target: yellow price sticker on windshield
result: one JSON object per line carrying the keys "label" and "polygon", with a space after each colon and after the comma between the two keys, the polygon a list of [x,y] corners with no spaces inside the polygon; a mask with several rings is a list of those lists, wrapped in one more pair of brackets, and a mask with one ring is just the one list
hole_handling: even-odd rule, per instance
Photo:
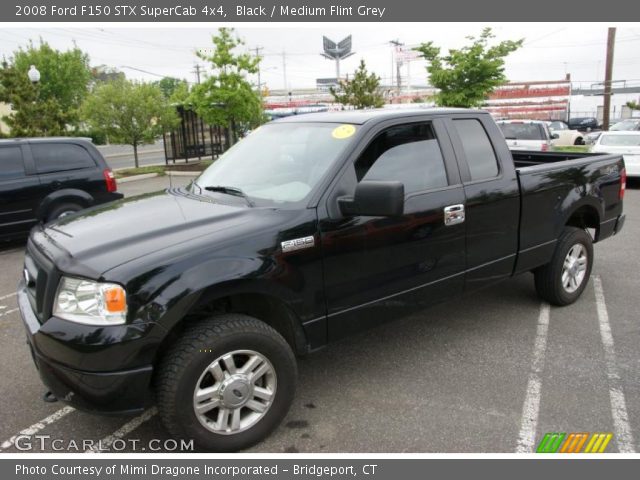
{"label": "yellow price sticker on windshield", "polygon": [[351,137],[355,133],[356,129],[353,125],[345,124],[335,128],[332,132],[333,138],[338,139],[345,139]]}

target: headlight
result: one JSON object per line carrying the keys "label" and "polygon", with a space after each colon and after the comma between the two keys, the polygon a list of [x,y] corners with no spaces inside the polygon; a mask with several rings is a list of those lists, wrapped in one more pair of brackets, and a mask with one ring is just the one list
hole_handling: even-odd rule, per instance
{"label": "headlight", "polygon": [[126,294],[125,290],[119,285],[111,283],[100,283],[84,279],[68,277],[62,277],[57,290],[53,311],[54,316],[74,322],[93,325],[117,325],[125,323],[127,311]]}

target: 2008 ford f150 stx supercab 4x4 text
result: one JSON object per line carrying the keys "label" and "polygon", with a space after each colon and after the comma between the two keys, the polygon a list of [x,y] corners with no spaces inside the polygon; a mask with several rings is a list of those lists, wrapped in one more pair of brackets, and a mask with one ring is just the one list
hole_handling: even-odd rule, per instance
{"label": "2008 ford f150 stx supercab 4x4 text", "polygon": [[156,402],[165,426],[175,436],[193,439],[200,449],[239,450],[263,438],[282,421],[294,398],[297,357],[364,328],[524,272],[533,272],[538,295],[554,305],[567,305],[578,299],[588,282],[593,262],[593,244],[619,232],[623,225],[624,165],[622,156],[509,151],[498,127],[487,112],[451,109],[346,111],[296,116],[266,124],[235,145],[187,187],[134,197],[84,211],[32,229],[18,299],[32,354],[44,382],[57,398],[83,409],[106,413],[135,413]]}

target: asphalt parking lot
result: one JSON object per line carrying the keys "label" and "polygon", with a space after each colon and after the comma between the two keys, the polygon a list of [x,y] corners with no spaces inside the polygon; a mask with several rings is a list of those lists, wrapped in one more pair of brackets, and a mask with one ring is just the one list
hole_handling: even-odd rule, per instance
{"label": "asphalt parking lot", "polygon": [[[291,412],[273,435],[250,450],[254,452],[501,452],[532,451],[546,432],[611,432],[615,435],[606,452],[634,452],[640,450],[640,331],[637,296],[640,291],[640,256],[637,252],[637,240],[640,236],[640,184],[633,182],[624,201],[628,220],[621,234],[595,246],[596,261],[590,283],[579,301],[570,307],[547,309],[535,295],[532,277],[528,274],[495,287],[377,328],[328,347],[299,361],[299,388]],[[45,390],[32,363],[16,307],[15,286],[21,274],[24,242],[5,245],[0,253],[0,380],[4,406],[0,410],[0,452],[17,452],[29,445],[24,435],[31,435],[32,452],[55,450],[50,440],[59,440],[55,447],[68,446],[74,451],[84,451],[82,441],[90,440],[124,451],[174,447],[161,442],[169,438],[153,409],[135,418],[101,417],[79,412],[59,403],[46,403],[41,399]],[[166,177],[120,185],[126,195],[162,188],[169,181]],[[187,177],[174,177],[174,185],[189,182]],[[47,436],[43,450],[37,436]]]}

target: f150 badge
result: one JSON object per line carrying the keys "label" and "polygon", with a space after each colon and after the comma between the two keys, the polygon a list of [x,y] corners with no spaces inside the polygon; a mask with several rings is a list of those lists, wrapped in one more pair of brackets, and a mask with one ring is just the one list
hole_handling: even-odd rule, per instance
{"label": "f150 badge", "polygon": [[299,238],[291,240],[281,242],[281,247],[283,252],[289,252],[309,248],[314,247],[315,243],[314,236],[306,236],[308,237]]}

